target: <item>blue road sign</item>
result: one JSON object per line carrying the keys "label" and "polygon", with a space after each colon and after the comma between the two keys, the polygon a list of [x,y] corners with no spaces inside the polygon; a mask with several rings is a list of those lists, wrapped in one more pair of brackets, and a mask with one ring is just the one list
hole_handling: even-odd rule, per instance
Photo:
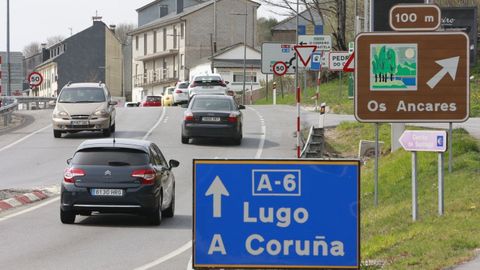
{"label": "blue road sign", "polygon": [[193,268],[302,268],[317,269],[334,268],[359,269],[360,265],[359,213],[360,173],[359,161],[281,160],[194,160],[193,241]]}
{"label": "blue road sign", "polygon": [[321,63],[322,53],[320,52],[314,52],[313,54],[312,52],[312,57],[310,63],[311,61],[310,70],[313,71],[319,71],[321,68]]}

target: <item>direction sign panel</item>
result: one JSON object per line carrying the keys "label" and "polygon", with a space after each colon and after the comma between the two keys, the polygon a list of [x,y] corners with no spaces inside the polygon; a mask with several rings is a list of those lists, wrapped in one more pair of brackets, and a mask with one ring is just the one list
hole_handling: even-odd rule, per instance
{"label": "direction sign panel", "polygon": [[330,51],[331,49],[331,44],[332,44],[330,35],[300,35],[299,34],[298,39],[299,44],[310,45],[316,45],[317,47],[316,51]]}
{"label": "direction sign panel", "polygon": [[[262,46],[261,59],[262,57],[262,74],[274,74],[273,67],[277,62],[283,62],[287,66],[287,70],[285,74],[295,74],[296,54],[294,47],[294,44],[268,43],[263,43]],[[301,61],[298,61],[300,67],[305,67]]]}
{"label": "direction sign panel", "polygon": [[447,135],[446,131],[442,131],[438,130],[434,131],[414,130],[406,130],[399,139],[399,141],[403,148],[407,151],[416,151],[439,152],[445,152],[447,149]]}
{"label": "direction sign panel", "polygon": [[405,4],[393,6],[390,10],[390,27],[397,31],[435,31],[440,25],[441,20],[440,15],[440,8],[435,5],[426,5],[418,4],[420,5],[412,4],[411,5]]}
{"label": "direction sign panel", "polygon": [[343,69],[345,65],[349,58],[349,55],[351,55],[347,52],[330,52],[329,55],[329,69],[333,71],[343,71]]}
{"label": "direction sign panel", "polygon": [[461,32],[421,32],[417,33],[363,33],[357,36],[355,44],[355,77],[356,81],[355,102],[355,115],[358,121],[363,122],[462,122],[468,119],[469,113],[469,70],[468,61],[469,57],[468,36]]}
{"label": "direction sign panel", "polygon": [[194,160],[193,241],[193,268],[259,268],[264,269],[307,268],[311,269],[338,268],[358,269],[360,264],[359,231],[359,183],[360,165],[357,161],[283,160]]}

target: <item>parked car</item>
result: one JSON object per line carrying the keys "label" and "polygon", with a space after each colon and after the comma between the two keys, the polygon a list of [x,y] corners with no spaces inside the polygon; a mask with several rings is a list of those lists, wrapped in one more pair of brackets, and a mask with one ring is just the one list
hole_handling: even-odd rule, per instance
{"label": "parked car", "polygon": [[173,97],[173,93],[175,88],[173,87],[166,87],[164,91],[162,97],[162,102],[163,106],[171,106],[174,104]]}
{"label": "parked car", "polygon": [[155,107],[162,106],[162,96],[145,96],[142,100],[140,104],[140,107]]}
{"label": "parked car", "polygon": [[173,101],[174,105],[176,105],[184,103],[188,103],[188,98],[189,100],[188,94],[188,90],[189,82],[187,81],[180,81],[176,83],[174,92],[173,93]]}
{"label": "parked car", "polygon": [[184,114],[184,119],[182,125],[181,142],[185,144],[189,143],[190,138],[206,137],[213,138],[231,138],[235,144],[240,145],[243,137],[242,133],[243,119],[241,110],[246,108],[242,105],[238,105],[235,101],[234,97],[222,95],[195,95],[192,99],[187,109]]}
{"label": "parked car", "polygon": [[52,115],[53,133],[55,138],[60,138],[62,133],[84,131],[101,131],[105,137],[109,137],[115,130],[115,119],[116,113],[115,106],[117,102],[111,100],[111,96],[105,84],[101,83],[70,83],[63,87],[56,101],[56,105]]}
{"label": "parked car", "polygon": [[188,88],[189,96],[189,100],[195,95],[233,95],[234,92],[229,90],[227,86],[228,82],[225,82],[219,74],[213,74],[209,75],[198,75],[194,76]]}
{"label": "parked car", "polygon": [[140,102],[125,102],[124,107],[138,107],[140,104]]}
{"label": "parked car", "polygon": [[96,139],[84,141],[76,150],[72,158],[68,160],[61,186],[61,195],[60,218],[62,223],[73,224],[77,215],[91,215],[92,211],[103,213],[132,213],[146,215],[152,225],[159,225],[164,217],[173,217],[175,208],[175,179],[172,169],[179,166],[179,162],[173,159],[167,162],[157,145],[149,141],[128,139]]}

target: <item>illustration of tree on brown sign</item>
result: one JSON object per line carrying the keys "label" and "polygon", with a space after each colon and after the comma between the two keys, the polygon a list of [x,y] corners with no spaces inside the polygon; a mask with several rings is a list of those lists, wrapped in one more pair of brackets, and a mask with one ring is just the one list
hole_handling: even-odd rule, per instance
{"label": "illustration of tree on brown sign", "polygon": [[417,44],[371,44],[370,91],[376,91],[380,90],[385,91],[413,91],[417,90]]}

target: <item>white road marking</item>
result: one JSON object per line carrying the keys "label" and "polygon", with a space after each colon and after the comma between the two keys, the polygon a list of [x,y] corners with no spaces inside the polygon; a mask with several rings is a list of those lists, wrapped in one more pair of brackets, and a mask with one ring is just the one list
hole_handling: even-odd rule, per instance
{"label": "white road marking", "polygon": [[0,222],[5,221],[9,219],[26,213],[30,212],[47,205],[53,203],[53,202],[57,202],[60,198],[61,197],[56,197],[49,200],[37,205],[21,211],[8,215],[4,217],[0,217]]}
{"label": "white road marking", "polygon": [[158,265],[175,257],[186,251],[191,248],[192,244],[192,241],[189,241],[181,247],[166,255],[158,259],[140,267],[134,269],[137,270],[146,270]]}
{"label": "white road marking", "polygon": [[187,269],[188,270],[192,270],[193,269],[192,266],[192,258],[190,255],[190,258],[188,262]]}
{"label": "white road marking", "polygon": [[261,124],[261,133],[262,133],[255,157],[255,159],[259,159],[260,158],[262,154],[265,141],[266,137],[266,128],[265,121],[263,117],[257,110],[252,108],[253,107],[247,107],[256,113],[260,120]]}
{"label": "white road marking", "polygon": [[151,134],[158,126],[162,121],[165,116],[166,111],[166,107],[163,107],[162,113],[160,117],[156,123],[146,134],[146,135],[141,139],[146,140]]}
{"label": "white road marking", "polygon": [[18,140],[0,149],[0,152],[12,147],[21,142],[42,131],[48,128],[51,128],[52,126],[51,124],[47,126],[31,133],[30,134],[25,136]]}

